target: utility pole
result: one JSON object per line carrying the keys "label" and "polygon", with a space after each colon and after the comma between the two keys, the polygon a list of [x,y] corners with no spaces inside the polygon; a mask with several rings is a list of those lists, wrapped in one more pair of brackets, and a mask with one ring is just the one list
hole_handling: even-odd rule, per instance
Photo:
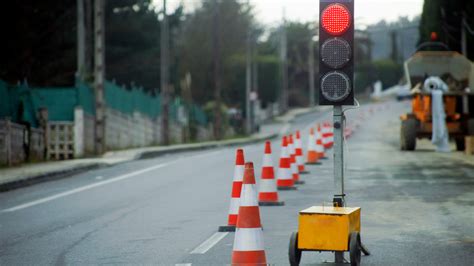
{"label": "utility pole", "polygon": [[[250,107],[251,102],[250,101],[251,88],[252,84],[251,73],[252,75],[251,66],[251,31],[250,26],[247,31],[246,50],[246,91],[245,95],[246,117],[246,130],[247,134],[251,134],[252,132],[251,116],[250,113],[251,112]],[[249,0],[247,2],[248,7],[250,5]]]}
{"label": "utility pole", "polygon": [[77,8],[77,58],[76,77],[80,79],[80,80],[84,80],[85,68],[85,45],[86,47],[85,38],[85,21],[84,4],[84,0],[76,0]]}
{"label": "utility pole", "polygon": [[391,41],[391,49],[392,47],[391,55],[391,59],[396,63],[399,61],[398,54],[397,34],[396,30],[392,30],[390,33]]}
{"label": "utility pole", "polygon": [[169,64],[168,60],[169,58],[169,50],[168,29],[167,6],[167,1],[163,0],[163,17],[161,25],[160,39],[161,45],[160,49],[161,65],[161,78],[160,82],[161,86],[162,113],[162,123],[161,127],[162,131],[162,145],[170,145],[169,128]]}
{"label": "utility pole", "polygon": [[214,77],[214,96],[215,100],[214,123],[214,137],[216,140],[220,140],[222,136],[221,135],[222,125],[221,120],[221,79],[220,44],[220,23],[219,0],[214,0],[213,29],[213,55]]}
{"label": "utility pole", "polygon": [[467,28],[466,30],[467,26],[466,15],[464,11],[463,13],[461,23],[461,46],[462,54],[467,57]]}
{"label": "utility pole", "polygon": [[252,133],[254,132],[255,128],[255,110],[258,93],[258,59],[257,61],[258,53],[258,44],[256,39],[253,39],[251,44],[252,58],[253,63],[252,66],[252,85],[250,97],[251,108],[250,112]]}
{"label": "utility pole", "polygon": [[96,112],[95,117],[95,151],[98,156],[105,152],[105,119],[106,121],[105,112],[104,85],[105,75],[105,14],[104,9],[105,5],[104,0],[94,0],[94,23],[95,33],[94,59],[95,65],[94,69],[95,105]]}
{"label": "utility pole", "polygon": [[314,107],[315,105],[315,85],[314,80],[315,82],[314,69],[314,43],[313,36],[311,36],[309,40],[308,62],[309,74],[309,103],[310,107]]}
{"label": "utility pole", "polygon": [[285,8],[283,8],[283,23],[281,27],[280,34],[280,52],[281,70],[282,82],[280,98],[281,112],[286,112],[288,107],[288,76],[287,53],[287,44],[286,27]]}

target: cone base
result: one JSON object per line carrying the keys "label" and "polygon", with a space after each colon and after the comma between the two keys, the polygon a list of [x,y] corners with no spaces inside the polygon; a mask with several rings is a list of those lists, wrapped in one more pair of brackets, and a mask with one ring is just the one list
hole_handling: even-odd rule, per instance
{"label": "cone base", "polygon": [[283,206],[285,205],[284,201],[267,202],[264,201],[259,201],[259,206]]}
{"label": "cone base", "polygon": [[308,171],[303,171],[298,174],[302,175],[305,175],[311,173]]}
{"label": "cone base", "polygon": [[289,187],[277,187],[278,190],[297,190],[297,187],[293,186]]}
{"label": "cone base", "polygon": [[323,160],[327,160],[329,158],[327,157],[322,157],[319,159]]}
{"label": "cone base", "polygon": [[235,232],[236,228],[236,226],[219,226],[218,231],[219,232]]}
{"label": "cone base", "polygon": [[294,184],[305,184],[305,181],[299,180],[294,182],[296,183]]}
{"label": "cone base", "polygon": [[320,162],[307,162],[304,164],[309,165],[319,165],[322,163]]}

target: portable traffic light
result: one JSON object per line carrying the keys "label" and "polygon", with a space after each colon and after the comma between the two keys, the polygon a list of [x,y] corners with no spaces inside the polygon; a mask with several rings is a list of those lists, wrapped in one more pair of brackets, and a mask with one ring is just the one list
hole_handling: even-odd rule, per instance
{"label": "portable traffic light", "polygon": [[319,50],[320,54],[319,61],[319,105],[354,105],[353,77],[354,75],[353,49],[354,45],[354,0],[320,0],[319,42]]}

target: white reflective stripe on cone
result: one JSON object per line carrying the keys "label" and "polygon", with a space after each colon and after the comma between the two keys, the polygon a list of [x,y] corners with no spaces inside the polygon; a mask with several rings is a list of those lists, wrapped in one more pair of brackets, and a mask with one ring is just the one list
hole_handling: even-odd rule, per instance
{"label": "white reflective stripe on cone", "polygon": [[294,174],[298,173],[297,164],[295,163],[291,163],[291,173]]}
{"label": "white reflective stripe on cone", "polygon": [[233,250],[236,251],[257,251],[264,250],[264,246],[263,233],[262,228],[236,228]]}
{"label": "white reflective stripe on cone", "polygon": [[292,179],[292,174],[291,169],[287,168],[279,168],[278,177],[278,179],[283,180],[288,180]]}
{"label": "white reflective stripe on cone", "polygon": [[240,199],[238,198],[231,198],[230,205],[229,214],[238,214],[239,207],[239,203]]}
{"label": "white reflective stripe on cone", "polygon": [[260,182],[260,188],[259,192],[276,192],[276,184],[275,179],[261,179]]}
{"label": "white reflective stripe on cone", "polygon": [[303,165],[303,159],[302,155],[298,155],[296,158],[297,164],[299,165]]}
{"label": "white reflective stripe on cone", "polygon": [[316,146],[315,151],[319,153],[320,153],[324,152],[324,148],[323,145],[319,144],[316,144]]}
{"label": "white reflective stripe on cone", "polygon": [[242,190],[240,200],[240,206],[258,206],[258,202],[256,198],[257,192],[254,184],[243,184],[242,186]]}
{"label": "white reflective stripe on cone", "polygon": [[234,170],[234,174],[233,181],[243,181],[244,171],[244,165],[236,165]]}
{"label": "white reflective stripe on cone", "polygon": [[266,166],[269,167],[273,166],[272,161],[271,155],[269,154],[265,154],[263,158],[263,165],[261,166],[266,167]]}

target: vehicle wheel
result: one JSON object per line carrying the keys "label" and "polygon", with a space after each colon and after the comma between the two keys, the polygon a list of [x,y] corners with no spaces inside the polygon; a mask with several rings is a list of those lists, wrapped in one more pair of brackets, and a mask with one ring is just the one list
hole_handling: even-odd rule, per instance
{"label": "vehicle wheel", "polygon": [[352,232],[350,236],[349,250],[350,254],[350,258],[351,266],[358,266],[360,265],[361,257],[361,253],[360,236],[358,232]]}
{"label": "vehicle wheel", "polygon": [[302,250],[298,249],[298,234],[297,232],[293,232],[290,238],[289,249],[289,253],[288,251],[289,257],[289,261],[291,266],[298,266],[300,263],[302,252]]}
{"label": "vehicle wheel", "polygon": [[469,119],[468,122],[468,135],[473,136],[474,136],[474,119]]}
{"label": "vehicle wheel", "polygon": [[411,151],[415,150],[416,144],[416,136],[417,120],[413,118],[409,118],[409,119],[402,121],[401,127],[400,138],[400,144],[401,150],[406,150]]}
{"label": "vehicle wheel", "polygon": [[465,149],[465,142],[464,138],[457,138],[455,139],[456,147],[457,151],[464,151]]}

